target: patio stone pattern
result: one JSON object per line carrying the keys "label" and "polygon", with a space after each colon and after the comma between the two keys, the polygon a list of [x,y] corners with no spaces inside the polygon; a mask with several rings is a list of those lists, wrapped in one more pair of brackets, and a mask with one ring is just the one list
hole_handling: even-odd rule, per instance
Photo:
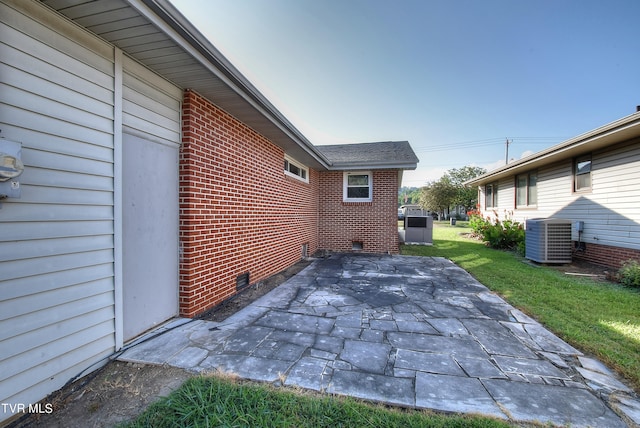
{"label": "patio stone pattern", "polygon": [[233,373],[243,378],[343,395],[399,406],[457,413],[477,413],[518,422],[536,422],[574,426],[623,427],[636,425],[640,406],[637,396],[600,362],[587,357],[551,333],[534,320],[511,306],[449,260],[439,258],[354,254],[333,254],[314,262],[297,275],[224,321],[180,320],[157,331],[125,351],[118,359],[153,364],[166,364],[203,373],[218,372]]}

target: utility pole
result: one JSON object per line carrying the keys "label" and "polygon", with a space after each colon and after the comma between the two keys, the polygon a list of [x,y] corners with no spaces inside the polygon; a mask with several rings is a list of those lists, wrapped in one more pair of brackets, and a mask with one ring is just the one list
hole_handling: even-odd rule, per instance
{"label": "utility pole", "polygon": [[510,142],[507,137],[505,143],[505,165],[509,164],[508,163],[508,158],[509,146],[512,142],[512,141]]}

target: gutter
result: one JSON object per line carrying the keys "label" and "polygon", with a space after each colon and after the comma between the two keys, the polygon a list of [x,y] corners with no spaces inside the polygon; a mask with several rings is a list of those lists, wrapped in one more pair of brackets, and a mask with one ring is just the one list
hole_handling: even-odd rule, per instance
{"label": "gutter", "polygon": [[359,164],[345,163],[335,162],[327,169],[331,171],[364,170],[368,170],[372,169],[376,170],[385,169],[414,170],[418,167],[416,163],[375,163]]}
{"label": "gutter", "polygon": [[[154,24],[158,24],[157,18],[145,12],[144,8],[140,7],[140,3],[150,10],[184,40],[173,37],[174,41],[190,52],[194,50],[208,61],[214,67],[204,64],[214,75],[222,80],[237,94],[250,104],[266,118],[281,130],[294,142],[324,167],[328,169],[332,164],[315,146],[280,113],[215,47],[167,0],[127,0],[128,3]],[[185,40],[189,46],[183,45]]]}
{"label": "gutter", "polygon": [[494,170],[463,183],[466,186],[479,185],[535,167],[545,165],[584,153],[605,147],[640,136],[640,111],[565,141],[559,144]]}

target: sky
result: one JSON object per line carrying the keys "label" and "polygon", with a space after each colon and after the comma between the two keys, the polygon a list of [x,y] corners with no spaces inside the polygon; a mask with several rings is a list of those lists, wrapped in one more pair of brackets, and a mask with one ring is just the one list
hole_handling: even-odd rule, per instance
{"label": "sky", "polygon": [[508,144],[508,159],[519,159],[633,113],[640,104],[640,0],[199,0],[170,0],[223,55],[314,145],[384,141],[409,141],[420,160],[417,170],[404,172],[403,186],[418,187],[439,179],[449,169],[476,166],[491,170],[504,165]]}

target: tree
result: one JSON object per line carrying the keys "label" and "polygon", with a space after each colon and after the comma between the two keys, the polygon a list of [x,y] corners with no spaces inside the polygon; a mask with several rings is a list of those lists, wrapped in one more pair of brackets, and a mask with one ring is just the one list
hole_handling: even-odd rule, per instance
{"label": "tree", "polygon": [[451,169],[445,174],[456,189],[456,195],[453,199],[452,204],[462,206],[468,211],[475,208],[477,204],[477,189],[472,187],[468,187],[463,184],[465,182],[486,173],[486,169],[473,166],[466,166],[459,169]]}
{"label": "tree", "polygon": [[421,189],[419,201],[423,209],[440,213],[444,213],[452,204],[457,194],[457,190],[447,175],[446,175],[437,181],[432,182],[428,184]]}
{"label": "tree", "polygon": [[420,188],[416,187],[402,187],[398,194],[398,206],[413,204],[418,204],[419,202]]}

